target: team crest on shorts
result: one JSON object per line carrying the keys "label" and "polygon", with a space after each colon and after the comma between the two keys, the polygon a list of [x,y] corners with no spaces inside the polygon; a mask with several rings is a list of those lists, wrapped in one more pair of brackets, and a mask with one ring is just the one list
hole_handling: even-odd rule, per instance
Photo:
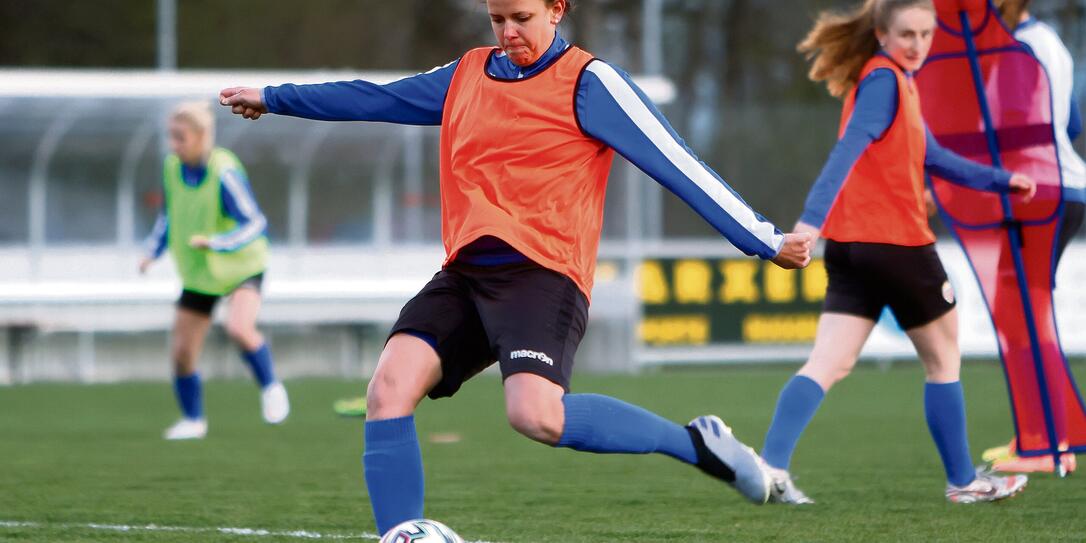
{"label": "team crest on shorts", "polygon": [[944,299],[947,303],[951,304],[955,303],[955,292],[952,285],[949,281],[945,281],[942,287],[942,295]]}

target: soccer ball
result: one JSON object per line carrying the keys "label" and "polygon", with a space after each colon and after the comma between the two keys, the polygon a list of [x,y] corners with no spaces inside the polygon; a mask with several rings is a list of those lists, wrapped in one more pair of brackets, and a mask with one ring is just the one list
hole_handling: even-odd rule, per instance
{"label": "soccer ball", "polygon": [[444,524],[433,520],[423,519],[418,519],[401,523],[390,530],[381,538],[380,543],[464,543],[463,539]]}

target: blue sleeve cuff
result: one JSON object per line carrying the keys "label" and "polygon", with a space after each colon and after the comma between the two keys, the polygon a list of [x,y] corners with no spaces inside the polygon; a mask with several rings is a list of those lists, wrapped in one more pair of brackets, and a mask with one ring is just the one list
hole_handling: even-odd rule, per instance
{"label": "blue sleeve cuff", "polygon": [[269,113],[277,113],[277,111],[273,104],[272,99],[273,94],[271,91],[274,89],[270,86],[265,86],[261,91],[261,99],[266,108]]}

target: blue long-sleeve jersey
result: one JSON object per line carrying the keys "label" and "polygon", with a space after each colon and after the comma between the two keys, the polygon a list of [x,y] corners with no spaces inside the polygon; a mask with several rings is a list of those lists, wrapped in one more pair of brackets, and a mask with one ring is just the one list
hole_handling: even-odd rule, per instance
{"label": "blue long-sleeve jersey", "polygon": [[[624,71],[597,59],[589,63],[580,79],[575,98],[575,112],[582,131],[609,146],[682,199],[743,252],[769,259],[777,255],[784,240],[781,232],[749,207],[735,192],[684,143],[661,113]],[[441,125],[446,95],[459,60],[426,72],[384,85],[359,80],[311,85],[284,85],[263,88],[263,100],[269,112],[318,120],[347,121],[372,121],[419,125]],[[557,33],[547,52],[529,67],[518,67],[502,53],[493,55],[487,69],[491,76],[502,80],[528,77],[545,69],[570,45]]]}
{"label": "blue long-sleeve jersey", "polygon": [[[898,85],[896,76],[891,70],[883,68],[875,70],[860,82],[852,115],[841,138],[837,142],[808,196],[800,221],[816,227],[821,227],[846,179],[863,153],[888,130],[897,114],[898,106]],[[980,190],[993,191],[1006,191],[1011,176],[1009,172],[968,160],[941,146],[926,128],[926,152],[924,165],[927,171],[957,184]]]}
{"label": "blue long-sleeve jersey", "polygon": [[[267,222],[257,203],[246,175],[239,170],[231,168],[223,172],[220,177],[222,187],[220,200],[223,212],[238,223],[233,230],[211,237],[209,241],[210,249],[219,252],[231,252],[241,249],[260,236],[266,234]],[[168,240],[169,218],[164,205],[159,214],[145,245],[148,255],[152,258],[158,259],[167,247]],[[182,179],[188,186],[198,187],[206,175],[206,166],[194,167],[182,164]]]}

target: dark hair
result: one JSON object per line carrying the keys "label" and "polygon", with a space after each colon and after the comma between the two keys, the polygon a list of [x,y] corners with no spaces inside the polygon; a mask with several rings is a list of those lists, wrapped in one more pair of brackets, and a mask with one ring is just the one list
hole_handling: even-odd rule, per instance
{"label": "dark hair", "polygon": [[905,8],[918,7],[935,11],[932,0],[867,0],[863,3],[846,12],[827,11],[820,13],[813,28],[797,48],[812,64],[808,77],[813,81],[825,81],[830,93],[836,97],[841,97],[856,85],[864,65],[879,50],[875,30],[886,31],[898,11]]}
{"label": "dark hair", "polygon": [[1028,10],[1031,0],[995,0],[995,4],[1004,22],[1009,29],[1013,31],[1020,23],[1022,13]]}

